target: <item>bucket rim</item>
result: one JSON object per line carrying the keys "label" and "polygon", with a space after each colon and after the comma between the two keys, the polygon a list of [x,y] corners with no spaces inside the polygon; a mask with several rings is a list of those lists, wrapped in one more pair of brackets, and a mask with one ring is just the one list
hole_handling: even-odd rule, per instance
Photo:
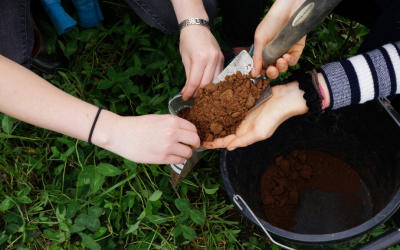
{"label": "bucket rim", "polygon": [[[301,234],[288,231],[279,228],[272,225],[260,218],[259,219],[262,225],[272,236],[295,243],[302,244],[335,244],[354,239],[364,235],[378,227],[389,219],[397,210],[400,206],[400,190],[399,188],[390,202],[377,214],[365,222],[353,228],[337,233],[317,235],[313,234]],[[249,211],[240,209],[233,200],[233,196],[236,195],[233,190],[234,190],[229,180],[226,164],[226,155],[229,151],[222,148],[220,158],[220,166],[223,182],[229,197],[232,203],[239,212],[256,226],[260,227],[256,220],[254,219]]]}

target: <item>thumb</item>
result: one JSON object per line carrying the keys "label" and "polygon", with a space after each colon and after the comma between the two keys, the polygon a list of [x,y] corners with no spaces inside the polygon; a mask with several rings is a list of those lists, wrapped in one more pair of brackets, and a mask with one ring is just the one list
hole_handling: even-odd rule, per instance
{"label": "thumb", "polygon": [[252,77],[257,77],[260,73],[262,69],[263,65],[262,51],[263,47],[263,43],[261,43],[255,39],[254,49],[253,60],[253,64]]}
{"label": "thumb", "polygon": [[181,91],[181,93],[184,97],[185,95],[185,93],[186,87],[188,83],[189,78],[191,69],[190,59],[188,59],[184,56],[182,56],[182,60],[184,67],[186,75],[186,80],[185,85]]}
{"label": "thumb", "polygon": [[[305,46],[306,37],[305,35],[302,39],[293,46],[290,49],[284,57],[285,61],[286,60],[291,56],[291,60],[288,61],[288,65],[292,66],[296,65],[303,51]],[[287,55],[289,56],[286,56]]]}

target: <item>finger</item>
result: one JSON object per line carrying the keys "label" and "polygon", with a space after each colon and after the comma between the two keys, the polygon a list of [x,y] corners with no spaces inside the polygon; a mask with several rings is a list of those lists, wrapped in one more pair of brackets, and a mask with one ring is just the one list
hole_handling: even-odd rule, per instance
{"label": "finger", "polygon": [[194,62],[192,61],[189,78],[187,83],[186,86],[185,90],[182,95],[183,95],[182,100],[186,101],[191,97],[192,97],[199,86],[201,82],[204,72],[206,66],[205,63],[199,62]]}
{"label": "finger", "polygon": [[283,72],[287,71],[288,67],[288,63],[285,59],[281,58],[279,58],[276,63],[276,68],[277,68],[279,72]]}
{"label": "finger", "polygon": [[279,70],[274,66],[268,66],[267,70],[266,72],[268,77],[272,79],[274,79],[278,77],[279,75]]}
{"label": "finger", "polygon": [[205,68],[201,81],[200,85],[197,87],[202,88],[203,88],[209,84],[213,81],[213,78],[215,74],[215,70],[218,64],[218,61],[214,61],[216,62],[208,63],[207,66]]}
{"label": "finger", "polygon": [[226,137],[217,139],[211,142],[203,142],[203,147],[207,148],[208,149],[225,148],[232,140],[236,138],[236,135],[234,134],[227,136]]}
{"label": "finger", "polygon": [[245,147],[254,143],[262,139],[256,134],[254,130],[251,130],[249,131],[243,135],[238,137],[233,140],[227,145],[227,149],[230,150],[230,151],[240,147]]}
{"label": "finger", "polygon": [[186,59],[186,57],[183,57],[182,60],[184,67],[186,75],[186,80],[185,85],[181,91],[181,94],[183,94],[187,85],[188,80],[190,73],[190,68],[191,68],[190,64],[190,60]]}
{"label": "finger", "polygon": [[217,65],[214,73],[213,80],[215,80],[221,72],[222,72],[224,63],[224,58],[222,54],[218,64]]}
{"label": "finger", "polygon": [[[196,90],[194,96],[195,97],[197,97],[197,95],[196,95],[199,88],[203,88],[209,84],[219,75],[222,70],[220,67],[223,65],[223,59],[221,60],[220,56],[221,57],[223,58],[222,53],[218,52],[216,52],[212,61],[208,63],[205,69],[201,82],[199,86]],[[221,62],[222,61],[222,65]]]}
{"label": "finger", "polygon": [[200,139],[197,133],[190,131],[181,129],[180,131],[179,129],[177,140],[182,143],[187,145],[191,145],[194,148],[198,148],[200,145]]}
{"label": "finger", "polygon": [[193,152],[192,149],[188,146],[181,143],[174,143],[173,146],[170,147],[168,151],[169,154],[174,155],[181,157],[186,158],[186,159],[191,157]]}
{"label": "finger", "polygon": [[286,54],[281,57],[286,60],[286,61],[289,66],[293,66],[298,62],[296,62],[294,57],[293,56],[289,54]]}
{"label": "finger", "polygon": [[292,59],[290,63],[288,60],[288,64],[291,66],[292,66],[296,65],[303,51],[305,46],[306,36],[304,36],[300,41],[293,46],[292,47],[288,52],[287,54],[291,55],[293,57],[293,61]]}
{"label": "finger", "polygon": [[178,124],[179,128],[190,131],[197,133],[197,129],[194,124],[193,124],[190,122],[182,118],[178,118],[179,122]]}
{"label": "finger", "polygon": [[262,52],[263,48],[268,41],[263,41],[263,38],[256,35],[255,38],[254,46],[253,61],[253,69],[251,73],[252,75],[252,77],[257,77],[260,73],[262,69],[263,65],[263,63]]}
{"label": "finger", "polygon": [[184,164],[187,159],[183,157],[175,155],[168,155],[163,162],[157,163],[160,164]]}

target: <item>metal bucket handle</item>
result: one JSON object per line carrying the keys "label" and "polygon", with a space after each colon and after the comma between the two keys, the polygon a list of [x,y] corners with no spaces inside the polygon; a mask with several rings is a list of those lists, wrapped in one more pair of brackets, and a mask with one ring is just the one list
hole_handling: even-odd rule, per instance
{"label": "metal bucket handle", "polygon": [[241,201],[248,211],[254,218],[257,222],[258,224],[263,230],[270,240],[275,244],[283,248],[290,250],[296,250],[296,249],[286,246],[275,241],[269,233],[263,226],[259,220],[252,211],[244,200],[240,195],[235,195],[234,194],[233,199],[239,209],[243,211],[243,207],[239,204],[239,200]]}

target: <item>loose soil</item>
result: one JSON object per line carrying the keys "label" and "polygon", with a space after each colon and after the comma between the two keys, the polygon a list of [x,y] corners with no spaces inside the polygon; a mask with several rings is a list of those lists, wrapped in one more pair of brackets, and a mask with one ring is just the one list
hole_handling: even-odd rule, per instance
{"label": "loose soil", "polygon": [[345,204],[354,203],[354,198],[351,194],[355,193],[360,187],[360,176],[356,171],[343,161],[323,152],[303,151],[294,150],[285,158],[282,156],[276,158],[272,166],[267,169],[262,178],[261,185],[261,197],[263,202],[263,206],[268,222],[274,226],[285,230],[292,231],[290,228],[297,222],[294,219],[295,213],[302,195],[303,189],[309,189],[320,190],[326,192],[341,192],[345,190],[341,203]]}
{"label": "loose soil", "polygon": [[[203,89],[198,90],[194,106],[181,110],[177,115],[191,122],[196,126],[201,141],[210,141],[235,133],[237,128],[244,118],[247,111],[253,107],[255,103],[260,97],[261,92],[269,85],[269,80],[260,80],[257,84],[253,84],[249,75],[243,75],[238,71],[236,74],[226,77],[225,80],[215,84],[209,84]],[[265,70],[261,73],[265,76]]]}

